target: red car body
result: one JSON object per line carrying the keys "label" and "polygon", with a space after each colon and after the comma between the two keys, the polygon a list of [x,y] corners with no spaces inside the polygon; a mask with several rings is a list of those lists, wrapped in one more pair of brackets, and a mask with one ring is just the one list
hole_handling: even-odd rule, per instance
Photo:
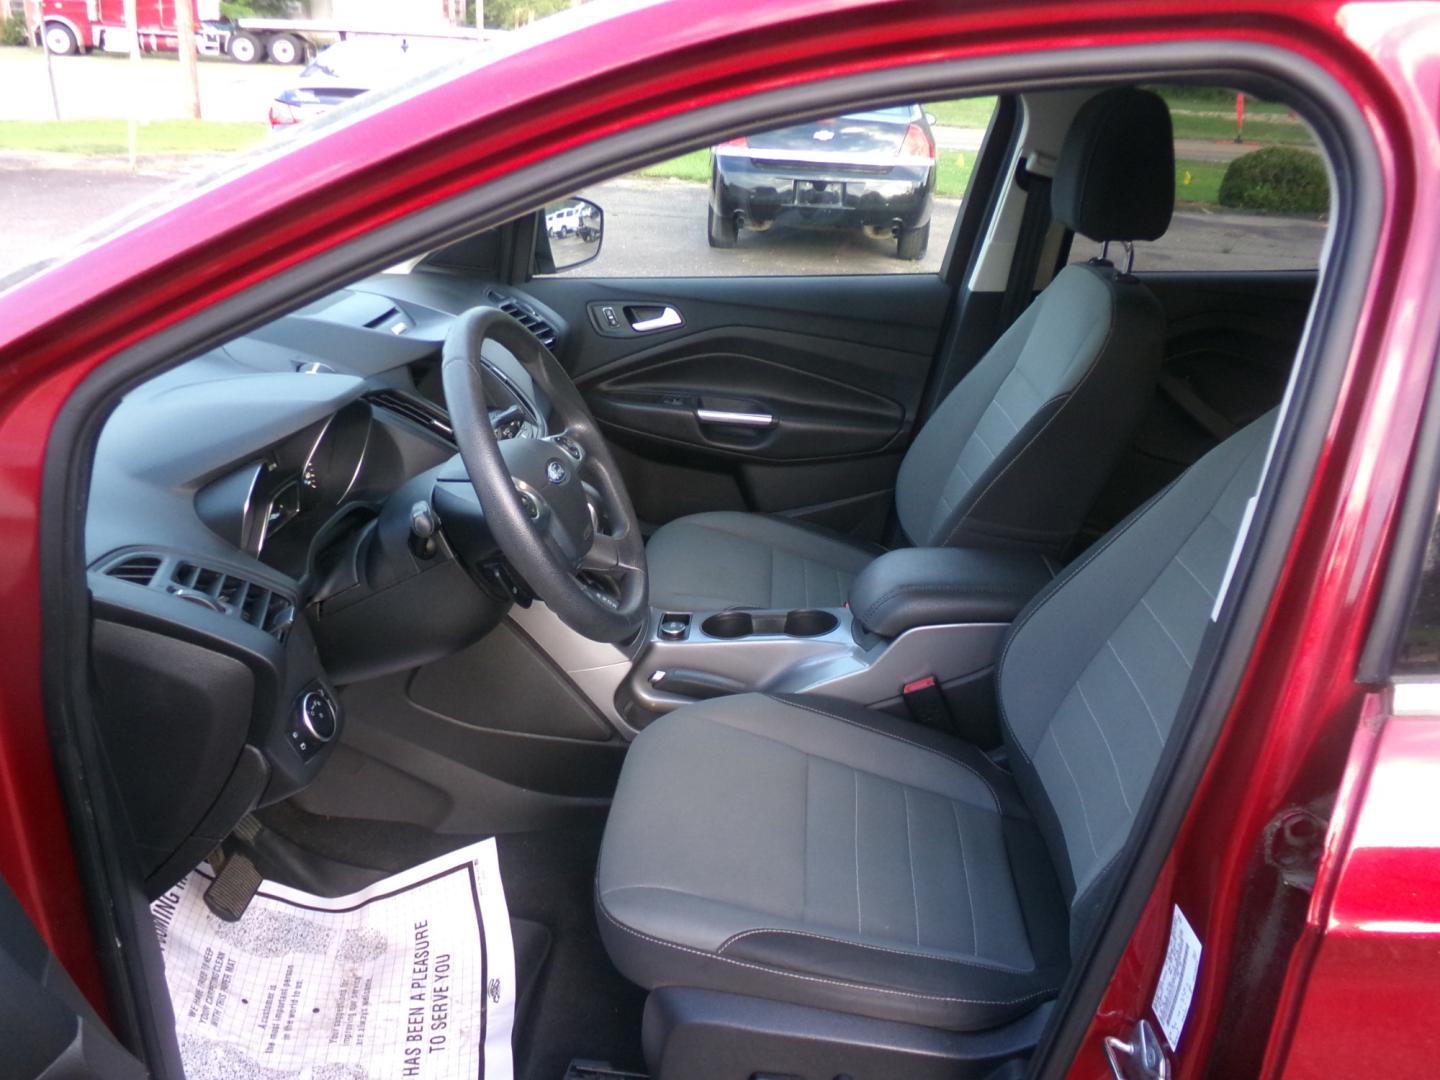
{"label": "red car body", "polygon": [[[571,12],[570,32],[533,48],[522,34],[491,64],[340,127],[261,166],[204,188],[195,198],[0,295],[0,603],[6,615],[0,684],[0,869],[61,961],[98,1004],[104,1000],[43,712],[40,515],[47,445],[60,408],[86,374],[140,340],[370,230],[551,155],[700,106],[776,88],[903,65],[1028,52],[1219,41],[1261,46],[1314,64],[1358,105],[1379,158],[1383,211],[1372,273],[1325,442],[1280,577],[1214,753],[1155,887],[1072,1066],[1071,1076],[1108,1076],[1101,1037],[1124,1036],[1150,1006],[1174,904],[1183,906],[1205,948],[1175,1075],[1233,1075],[1261,1060],[1264,1075],[1434,1075],[1433,1024],[1440,1000],[1440,717],[1391,717],[1388,691],[1359,684],[1354,675],[1387,565],[1440,335],[1440,11],[1412,4],[1216,2],[942,3],[871,0],[675,0],[601,19],[594,8]],[[1245,930],[1273,899],[1245,887],[1276,814],[1334,786],[1343,773],[1303,932],[1294,949],[1264,951]],[[1278,986],[1278,1006],[1254,1042],[1228,1036],[1227,1002],[1238,986]]]}

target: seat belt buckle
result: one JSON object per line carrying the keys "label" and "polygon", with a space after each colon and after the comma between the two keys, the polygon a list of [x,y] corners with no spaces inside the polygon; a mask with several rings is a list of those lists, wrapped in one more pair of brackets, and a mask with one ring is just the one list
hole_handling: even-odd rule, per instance
{"label": "seat belt buckle", "polygon": [[954,724],[946,699],[936,677],[929,675],[904,684],[901,690],[902,699],[912,720],[929,727],[947,731],[953,730]]}

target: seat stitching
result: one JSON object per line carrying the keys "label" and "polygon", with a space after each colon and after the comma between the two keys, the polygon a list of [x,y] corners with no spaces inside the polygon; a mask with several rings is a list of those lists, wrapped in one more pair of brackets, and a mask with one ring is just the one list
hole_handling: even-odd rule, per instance
{"label": "seat stitching", "polygon": [[981,434],[979,428],[985,417],[983,412],[971,434],[971,438],[978,440],[979,443],[990,457],[992,462],[998,456]]}
{"label": "seat stitching", "polygon": [[972,950],[978,957],[979,947],[977,921],[968,865],[965,858],[962,828],[959,816],[958,806],[952,800],[951,807],[960,855],[960,867],[964,875],[972,934]]}
{"label": "seat stitching", "polygon": [[1180,552],[1176,553],[1175,560],[1195,581],[1205,593],[1207,597],[1213,601],[1216,598],[1214,593],[1184,560]]}
{"label": "seat stitching", "polygon": [[1142,595],[1139,602],[1151,616],[1154,621],[1162,630],[1167,638],[1176,649],[1188,671],[1193,668],[1193,664],[1183,649],[1148,602],[1147,596]]}
{"label": "seat stitching", "polygon": [[907,991],[842,980],[804,974],[739,960],[657,938],[622,923],[614,917],[597,896],[597,908],[606,919],[619,930],[652,944],[708,959],[772,975],[855,990],[920,1000],[994,1006],[1008,1006],[1054,996],[1055,990],[1048,989],[1017,997],[998,999],[972,998]]}
{"label": "seat stitching", "polygon": [[1098,559],[1142,520],[1178,483],[1178,477],[1153,496],[1116,529],[1096,543],[1055,577],[1050,584],[1033,598],[1014,623],[1002,646],[1000,656],[995,666],[997,685],[996,702],[1002,725],[1009,734],[1012,743],[1027,764],[1033,764],[1033,759],[1019,738],[1009,718],[1000,684],[1010,650],[1027,625],[1046,605],[1059,592],[1082,571]]}
{"label": "seat stitching", "polygon": [[1090,817],[1081,786],[1080,786],[1056,733],[1053,721],[1045,730],[1055,748],[1075,788],[1093,853],[1098,856],[1098,850],[1090,821]]}
{"label": "seat stitching", "polygon": [[1123,660],[1113,643],[1113,633],[1111,638],[1107,638],[1106,645],[1119,663],[1134,688],[1144,707],[1162,743],[1164,742],[1164,735],[1160,728],[1158,720],[1154,713],[1138,683]]}
{"label": "seat stitching", "polygon": [[1004,407],[1000,400],[999,395],[1003,387],[1003,382],[1001,387],[997,389],[996,395],[992,398],[991,402],[1010,423],[1017,433],[1021,425],[1017,424]]}
{"label": "seat stitching", "polygon": [[907,864],[911,887],[915,927],[915,943],[917,947],[921,945],[920,924],[913,844],[911,829],[911,817],[909,791],[904,785],[897,785],[901,787],[905,813],[905,826],[907,845]]}
{"label": "seat stitching", "polygon": [[857,942],[844,938],[788,928],[754,928],[736,932],[718,946],[718,952],[722,953],[730,946],[747,937],[763,934],[776,934],[801,937],[859,949],[918,959],[927,959],[999,972],[1021,975],[1036,973],[1035,967],[1022,968],[990,963],[978,957],[974,959],[942,956],[906,949]]}
{"label": "seat stitching", "polygon": [[1134,814],[1123,786],[1123,778],[1107,735],[1084,691],[1082,683],[1084,672],[1076,681],[1075,688],[1080,698],[1101,736],[1103,743],[1112,762],[1112,767],[1115,773],[1122,800],[1127,812]]}
{"label": "seat stitching", "polygon": [[986,789],[991,796],[996,812],[1003,814],[999,797],[987,778],[972,766],[967,763],[936,749],[892,733],[870,727],[840,715],[800,702],[784,700],[773,694],[766,694],[770,699],[783,706],[793,707],[848,724],[861,730],[886,738],[893,739],[934,755],[947,763],[961,767],[977,778]]}
{"label": "seat stitching", "polygon": [[[849,764],[827,757],[822,754],[803,750],[790,743],[765,733],[731,725],[724,716],[707,715],[703,722],[721,725],[731,732],[736,733],[746,738],[769,742],[788,751],[816,760],[822,760],[846,769],[854,769]],[[918,784],[905,784],[917,792],[932,794],[942,798],[954,798],[948,792]],[[940,754],[944,761],[963,766],[964,763]],[[882,779],[888,779],[877,773],[871,773],[866,770],[858,770],[867,775],[872,775]],[[820,714],[832,719],[844,720],[844,718],[821,712]],[[967,803],[982,811],[988,808],[967,801]],[[790,703],[776,699],[779,704],[785,705]],[[884,732],[875,731],[876,735],[884,735]],[[865,730],[872,730],[860,725],[856,725]],[[773,699],[774,695],[766,694],[765,696]],[[1001,816],[1006,816],[1003,810],[999,812]],[[818,712],[818,710],[810,709],[806,711]],[[919,749],[930,749],[920,745]]]}

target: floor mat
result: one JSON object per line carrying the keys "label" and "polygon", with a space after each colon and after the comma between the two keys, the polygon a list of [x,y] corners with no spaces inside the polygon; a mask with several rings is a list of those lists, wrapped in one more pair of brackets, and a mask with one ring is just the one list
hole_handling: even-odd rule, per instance
{"label": "floor mat", "polygon": [[[525,989],[515,1037],[516,1075],[519,1080],[560,1080],[570,1060],[584,1058],[608,1061],[616,1067],[644,1071],[640,1029],[646,993],[617,973],[600,940],[593,904],[594,877],[604,822],[604,812],[596,812],[593,822],[572,827],[499,836],[497,844],[511,921],[530,920],[549,931],[548,952],[532,995]],[[316,816],[284,803],[260,811],[261,821],[307,851],[348,864],[390,872],[464,841],[411,825]],[[517,952],[525,944],[517,933]]]}
{"label": "floor mat", "polygon": [[202,896],[212,877],[206,867],[197,870],[151,906],[162,947],[185,1071],[190,1080],[380,1080],[384,1078],[509,1080],[514,1075],[511,1037],[516,1005],[515,953],[495,840],[486,840],[413,867],[350,895],[328,899],[271,882],[264,883],[239,923],[222,922],[207,909]]}

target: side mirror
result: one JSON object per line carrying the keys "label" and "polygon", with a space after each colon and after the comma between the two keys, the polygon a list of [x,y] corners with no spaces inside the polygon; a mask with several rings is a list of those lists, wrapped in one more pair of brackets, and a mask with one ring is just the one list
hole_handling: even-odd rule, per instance
{"label": "side mirror", "polygon": [[536,270],[541,273],[559,273],[593,261],[599,256],[603,239],[604,217],[602,208],[588,199],[575,197],[546,205],[541,212],[541,226],[537,231]]}

